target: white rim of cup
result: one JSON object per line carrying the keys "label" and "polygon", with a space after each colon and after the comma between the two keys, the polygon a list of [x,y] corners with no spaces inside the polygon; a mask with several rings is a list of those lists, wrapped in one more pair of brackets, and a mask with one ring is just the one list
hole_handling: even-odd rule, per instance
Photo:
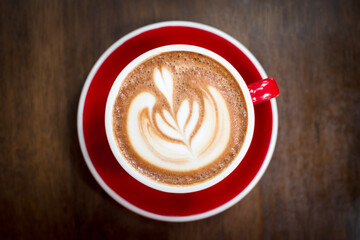
{"label": "white rim of cup", "polygon": [[204,219],[220,213],[230,208],[246,196],[256,185],[264,174],[271,160],[276,144],[278,132],[278,113],[276,100],[271,98],[270,102],[273,120],[271,137],[267,153],[265,157],[262,165],[252,181],[236,196],[225,203],[207,211],[201,213],[183,216],[162,215],[145,210],[134,205],[119,195],[104,181],[95,168],[90,157],[86,146],[83,129],[83,114],[87,92],[94,77],[100,67],[110,54],[125,42],[134,37],[144,32],[162,27],[177,26],[191,27],[210,32],[223,38],[233,44],[239,49],[248,57],[260,74],[263,79],[268,77],[264,69],[252,53],[242,44],[237,40],[228,34],[216,28],[200,23],[188,21],[165,21],[144,26],[133,31],[125,35],[110,46],[99,58],[89,73],[82,89],[79,101],[77,116],[77,124],[79,143],[85,162],[94,178],[107,194],[124,207],[133,212],[145,217],[159,221],[174,222],[189,222]]}
{"label": "white rim of cup", "polygon": [[[134,178],[143,184],[154,189],[165,192],[174,193],[188,193],[203,190],[212,186],[218,183],[229,175],[240,163],[248,150],[253,137],[254,125],[255,120],[253,103],[248,89],[246,83],[238,72],[229,62],[219,55],[207,49],[198,46],[179,44],[172,45],[168,45],[156,48],[144,53],[136,58],[125,67],[120,73],[114,82],[109,93],[105,110],[105,126],[107,138],[111,149],[116,159],[126,172],[130,174]],[[120,151],[115,138],[113,127],[113,107],[119,91],[123,82],[129,73],[137,66],[151,57],[167,52],[172,52],[175,51],[183,51],[199,53],[209,57],[220,63],[222,65],[230,72],[237,81],[242,91],[245,98],[245,102],[247,109],[248,125],[243,144],[236,158],[220,173],[208,180],[196,184],[180,186],[182,185],[170,185],[158,182],[147,177],[139,172],[133,167],[128,162]]]}

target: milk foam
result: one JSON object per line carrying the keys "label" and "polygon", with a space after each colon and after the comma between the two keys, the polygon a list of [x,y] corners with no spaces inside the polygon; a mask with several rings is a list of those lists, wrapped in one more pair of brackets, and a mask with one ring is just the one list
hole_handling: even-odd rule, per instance
{"label": "milk foam", "polygon": [[138,155],[155,166],[169,170],[184,171],[188,171],[197,169],[207,165],[218,158],[226,148],[230,138],[231,124],[229,110],[223,96],[216,88],[209,85],[205,87],[199,86],[198,91],[201,93],[202,101],[185,96],[175,113],[174,100],[174,92],[176,88],[172,73],[164,66],[154,70],[152,79],[156,88],[164,97],[171,109],[165,108],[160,111],[154,112],[154,105],[161,100],[154,94],[145,90],[141,92],[131,101],[128,113],[126,129],[129,137],[130,143]]}

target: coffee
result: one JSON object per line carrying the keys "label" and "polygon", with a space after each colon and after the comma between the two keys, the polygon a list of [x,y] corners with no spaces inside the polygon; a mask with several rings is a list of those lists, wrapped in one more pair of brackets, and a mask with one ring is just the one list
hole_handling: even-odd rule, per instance
{"label": "coffee", "polygon": [[237,81],[229,71],[214,59],[198,53],[186,51],[172,51],[159,54],[147,59],[135,67],[126,77],[122,83],[113,108],[113,123],[114,135],[119,149],[124,158],[139,172],[143,175],[159,182],[171,185],[189,185],[199,183],[212,178],[222,172],[237,157],[245,138],[248,122],[245,99]]}

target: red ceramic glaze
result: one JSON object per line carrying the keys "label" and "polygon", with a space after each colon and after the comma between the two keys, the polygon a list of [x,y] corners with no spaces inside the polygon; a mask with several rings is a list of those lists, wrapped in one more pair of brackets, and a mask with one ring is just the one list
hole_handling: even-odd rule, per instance
{"label": "red ceramic glaze", "polygon": [[190,26],[165,26],[146,31],[131,37],[120,45],[102,62],[90,83],[85,99],[82,117],[83,133],[86,149],[91,163],[87,162],[91,171],[95,171],[100,176],[95,176],[99,183],[99,177],[107,186],[103,187],[107,192],[111,191],[128,203],[122,204],[130,209],[134,207],[148,213],[162,216],[179,217],[196,215],[211,211],[229,202],[241,193],[255,177],[262,165],[267,154],[272,134],[273,120],[272,109],[270,101],[255,105],[255,128],[252,143],[245,157],[237,168],[221,182],[207,189],[193,193],[177,194],[161,192],[153,189],[142,184],[126,173],[119,164],[113,155],[108,144],[105,132],[104,116],[107,97],[113,82],[125,66],[138,56],[147,51],[157,47],[172,44],[189,44],[206,48],[222,56],[237,69],[247,84],[255,83],[263,78],[247,56],[237,47],[229,41],[212,32]]}
{"label": "red ceramic glaze", "polygon": [[256,104],[269,100],[278,96],[279,94],[279,90],[277,84],[273,78],[266,78],[268,79],[261,80],[251,84],[248,84],[248,87],[253,103]]}

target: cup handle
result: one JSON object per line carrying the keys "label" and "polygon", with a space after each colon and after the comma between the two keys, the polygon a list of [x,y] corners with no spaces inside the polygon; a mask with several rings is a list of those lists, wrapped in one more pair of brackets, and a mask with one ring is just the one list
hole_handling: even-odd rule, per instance
{"label": "cup handle", "polygon": [[277,97],[279,94],[279,90],[276,81],[272,78],[267,78],[265,79],[264,79],[248,85],[248,88],[254,105],[271,99]]}

